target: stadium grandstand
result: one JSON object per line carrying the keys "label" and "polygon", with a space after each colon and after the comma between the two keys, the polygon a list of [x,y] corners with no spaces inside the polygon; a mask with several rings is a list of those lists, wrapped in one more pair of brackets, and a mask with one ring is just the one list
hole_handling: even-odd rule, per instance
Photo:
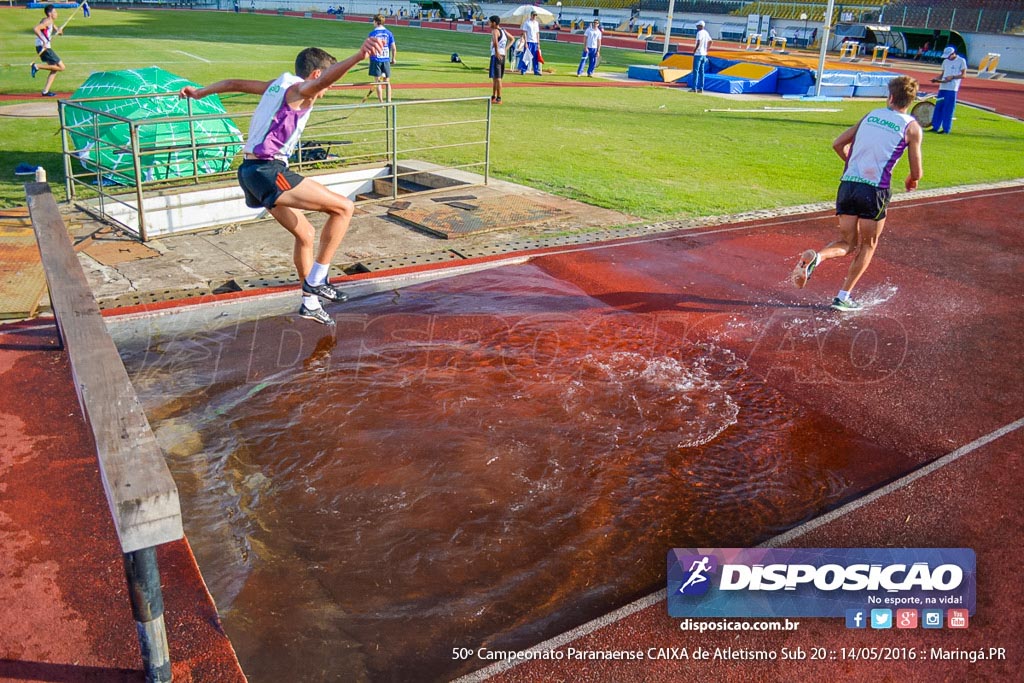
{"label": "stadium grandstand", "polygon": [[[834,23],[882,23],[916,28],[950,30],[985,33],[1024,33],[1024,6],[1020,0],[857,0],[853,2],[836,2]],[[717,15],[747,16],[753,14],[768,15],[776,19],[797,20],[824,21],[827,2],[748,2],[740,0],[675,0],[674,9],[675,13],[696,13],[710,16]],[[561,0],[563,8],[629,9],[645,12],[667,12],[670,0]],[[513,0],[507,4],[520,4]]]}
{"label": "stadium grandstand", "polygon": [[1024,4],[1019,0],[897,0],[884,6],[879,21],[896,25],[920,28],[952,30],[981,33],[1024,33]]}
{"label": "stadium grandstand", "polygon": [[[836,0],[833,23],[886,24],[898,27],[962,32],[1024,34],[1024,0]],[[675,14],[698,14],[706,17],[762,15],[785,21],[805,21],[820,23],[824,21],[827,2],[769,2],[742,0],[674,0]],[[324,0],[240,0],[240,4],[250,11],[304,12],[329,11],[328,6],[338,5],[343,13],[345,4],[351,14],[374,14],[377,10],[375,0],[351,0],[347,3]],[[618,13],[665,14],[668,10],[669,0],[561,0],[560,9],[613,10]],[[414,7],[423,11],[435,9],[440,17],[467,16],[466,8],[473,7],[472,17],[482,20],[483,14],[478,3],[462,3],[457,0],[403,0],[399,3],[415,16]],[[230,9],[232,0],[96,0],[95,5],[108,7],[130,5]],[[492,0],[488,5],[520,5],[523,0]],[[547,0],[536,4],[552,6],[557,3]]]}

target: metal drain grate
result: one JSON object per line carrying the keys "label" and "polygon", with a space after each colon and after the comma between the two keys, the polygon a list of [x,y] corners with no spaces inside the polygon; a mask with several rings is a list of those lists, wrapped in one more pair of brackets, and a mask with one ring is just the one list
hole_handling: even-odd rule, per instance
{"label": "metal drain grate", "polygon": [[211,293],[206,287],[181,290],[160,290],[148,292],[124,294],[118,297],[104,299],[98,302],[99,308],[103,310],[171,301],[180,300],[207,295]]}
{"label": "metal drain grate", "polygon": [[459,260],[463,257],[452,250],[433,252],[395,257],[384,258],[359,262],[344,270],[349,274],[372,272],[401,268],[412,266],[436,263],[441,263]]}

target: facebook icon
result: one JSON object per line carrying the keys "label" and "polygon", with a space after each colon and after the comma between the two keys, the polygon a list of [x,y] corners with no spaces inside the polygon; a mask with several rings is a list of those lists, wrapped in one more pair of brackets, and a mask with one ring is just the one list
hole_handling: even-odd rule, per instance
{"label": "facebook icon", "polygon": [[863,629],[867,627],[866,611],[861,609],[848,609],[846,612],[846,628]]}

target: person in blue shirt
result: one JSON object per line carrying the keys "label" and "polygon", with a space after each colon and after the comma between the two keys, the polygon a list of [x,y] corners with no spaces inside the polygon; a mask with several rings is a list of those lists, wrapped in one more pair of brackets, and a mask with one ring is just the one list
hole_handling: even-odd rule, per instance
{"label": "person in blue shirt", "polygon": [[373,19],[375,26],[368,37],[377,39],[384,44],[384,48],[379,54],[370,56],[369,69],[369,76],[375,79],[378,102],[384,102],[384,92],[386,88],[388,102],[391,98],[390,87],[386,87],[391,76],[391,66],[395,63],[396,45],[392,32],[384,27],[385,19],[381,14],[377,14]]}

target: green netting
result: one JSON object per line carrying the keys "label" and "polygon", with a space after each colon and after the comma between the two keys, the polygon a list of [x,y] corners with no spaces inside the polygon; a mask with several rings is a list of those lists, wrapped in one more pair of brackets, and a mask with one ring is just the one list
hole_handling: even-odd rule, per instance
{"label": "green netting", "polygon": [[[88,171],[100,173],[106,180],[132,185],[136,182],[132,156],[129,124],[112,119],[108,114],[138,122],[140,161],[143,180],[148,181],[215,173],[229,170],[233,156],[240,150],[243,137],[237,126],[227,116],[191,121],[169,121],[165,119],[188,116],[190,104],[192,116],[227,113],[218,97],[211,96],[201,100],[180,100],[176,93],[185,86],[196,84],[155,66],[147,68],[93,73],[75,92],[65,109],[65,119],[77,157]],[[193,137],[198,148],[194,165],[191,149]],[[79,109],[76,103],[96,112]],[[109,97],[117,99],[92,100]]]}

